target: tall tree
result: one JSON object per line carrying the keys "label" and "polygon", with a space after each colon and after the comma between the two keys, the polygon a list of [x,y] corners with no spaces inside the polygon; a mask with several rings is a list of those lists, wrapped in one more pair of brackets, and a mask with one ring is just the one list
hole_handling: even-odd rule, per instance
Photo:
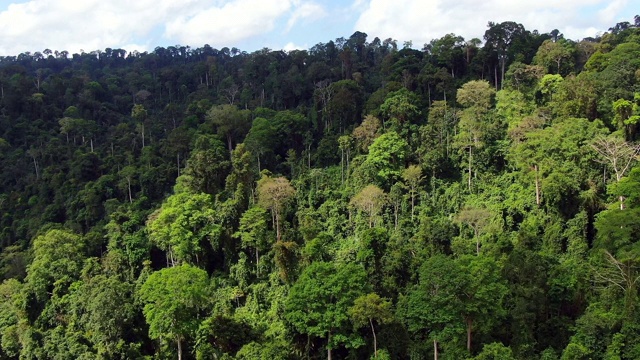
{"label": "tall tree", "polygon": [[374,321],[378,324],[384,324],[393,320],[393,315],[391,311],[391,304],[389,301],[382,298],[377,293],[368,293],[370,294],[360,296],[354,300],[354,305],[348,310],[354,324],[358,327],[362,327],[368,325],[370,326],[374,340],[374,358],[378,358],[377,342],[377,338],[375,330]]}
{"label": "tall tree", "polygon": [[237,105],[227,104],[214,106],[206,113],[206,119],[216,126],[218,134],[226,138],[229,154],[231,155],[234,145],[241,142],[247,134],[251,128],[250,111],[237,109]]}
{"label": "tall tree", "polygon": [[488,82],[475,80],[466,83],[457,91],[457,101],[465,108],[462,112],[459,124],[459,132],[457,136],[457,142],[460,149],[468,151],[468,177],[467,182],[469,191],[471,189],[473,160],[473,149],[477,149],[483,145],[483,141],[490,126],[491,125],[487,116],[492,106],[493,97],[495,93]]}
{"label": "tall tree", "polygon": [[[596,138],[592,146],[600,156],[599,161],[610,166],[614,170],[616,183],[617,181],[618,183],[631,167],[631,166],[637,159],[638,154],[640,154],[640,145],[634,145],[627,142],[618,136],[612,134],[607,137],[601,136]],[[624,196],[619,196],[620,210],[624,210]]]}
{"label": "tall tree", "polygon": [[268,176],[263,176],[257,183],[258,204],[267,209],[271,210],[274,219],[277,243],[281,241],[281,232],[282,212],[284,211],[286,203],[288,202],[295,193],[295,190],[288,180],[283,177],[272,178]]}
{"label": "tall tree", "polygon": [[174,341],[177,346],[178,360],[182,359],[184,342],[194,336],[200,321],[197,315],[201,310],[207,306],[209,278],[205,271],[187,264],[180,266],[162,269],[151,274],[146,280],[138,292],[138,296],[144,304],[143,312],[149,327],[149,336],[153,339],[165,339]]}
{"label": "tall tree", "polygon": [[[506,21],[499,24],[491,22],[488,23],[488,30],[484,33],[485,47],[496,53],[500,67],[501,77],[500,83],[503,84],[505,76],[506,64],[508,60],[509,53],[509,49],[517,39],[526,35],[526,31],[522,24],[516,23],[512,21]],[[498,88],[497,75],[497,70],[496,73],[496,89]]]}
{"label": "tall tree", "polygon": [[285,318],[298,332],[327,340],[327,359],[332,360],[332,350],[343,344],[349,347],[358,347],[361,343],[358,338],[350,331],[349,316],[349,309],[353,306],[356,299],[367,292],[366,274],[363,268],[353,264],[337,265],[332,263],[314,262],[304,270],[297,281],[291,288],[285,306]]}
{"label": "tall tree", "polygon": [[388,196],[384,192],[384,191],[375,185],[368,185],[364,188],[350,200],[350,205],[355,207],[369,216],[369,228],[373,227],[374,223],[384,206],[388,201]]}

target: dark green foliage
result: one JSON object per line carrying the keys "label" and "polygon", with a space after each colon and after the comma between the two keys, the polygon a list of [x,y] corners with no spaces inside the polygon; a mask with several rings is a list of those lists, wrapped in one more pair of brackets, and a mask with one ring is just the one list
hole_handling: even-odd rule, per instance
{"label": "dark green foliage", "polygon": [[362,32],[297,51],[194,48],[177,45],[142,53],[113,49],[72,55],[62,51],[0,57],[0,359],[170,359],[325,359],[425,359],[437,355],[444,359],[639,359],[640,171],[637,161],[640,107],[640,28],[635,24],[620,22],[597,38],[573,42],[555,30],[545,35],[514,22],[489,23],[483,41],[447,34],[417,50],[391,39],[370,39]]}

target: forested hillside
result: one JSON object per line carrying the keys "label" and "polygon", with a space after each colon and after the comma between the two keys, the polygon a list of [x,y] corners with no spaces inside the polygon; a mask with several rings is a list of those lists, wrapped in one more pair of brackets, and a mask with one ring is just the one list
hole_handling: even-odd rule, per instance
{"label": "forested hillside", "polygon": [[0,57],[0,359],[584,359],[640,359],[640,308],[638,289],[640,267],[640,16],[632,23],[618,23],[598,37],[572,41],[556,30],[546,33],[528,30],[516,22],[491,23],[472,40],[450,34],[415,49],[412,44],[370,38],[360,32],[301,51],[256,51],[172,46],[142,53],[113,49],[77,54],[53,50]]}

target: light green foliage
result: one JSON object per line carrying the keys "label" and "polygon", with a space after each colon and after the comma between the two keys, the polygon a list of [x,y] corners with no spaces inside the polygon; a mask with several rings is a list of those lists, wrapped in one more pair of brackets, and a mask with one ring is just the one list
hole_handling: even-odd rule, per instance
{"label": "light green foliage", "polygon": [[17,357],[21,346],[18,333],[18,324],[21,318],[20,303],[23,286],[20,282],[14,279],[10,279],[3,281],[0,285],[0,354],[5,354],[10,357]]}
{"label": "light green foliage", "polygon": [[[589,165],[591,159],[595,159],[595,153],[588,143],[597,136],[607,134],[601,122],[591,122],[586,119],[570,119],[560,120],[548,128],[531,130],[525,134],[526,141],[513,144],[510,153],[510,162],[519,168],[528,179],[530,186],[534,187],[538,186],[542,201],[549,205],[558,206],[562,203],[566,204],[578,195],[583,184],[580,179],[589,179],[588,171],[592,169]],[[535,191],[531,190],[531,196],[535,197]],[[565,205],[564,209],[568,209]]]}
{"label": "light green foliage", "polygon": [[415,205],[415,201],[417,197],[420,184],[424,179],[422,174],[422,170],[419,166],[415,165],[411,165],[403,171],[402,175],[405,185],[408,189],[411,200],[411,216],[413,220],[414,215]]}
{"label": "light green foliage", "polygon": [[256,269],[259,269],[259,253],[268,249],[269,241],[269,234],[267,226],[268,214],[265,209],[256,206],[251,208],[244,213],[240,219],[238,231],[233,235],[240,238],[244,247],[248,247],[253,248],[255,254],[256,264]]}
{"label": "light green foliage", "polygon": [[184,263],[183,265],[162,269],[151,274],[141,287],[137,295],[144,305],[143,311],[146,321],[149,326],[149,336],[153,339],[164,339],[170,341],[176,341],[180,357],[182,342],[194,336],[201,320],[197,316],[200,310],[207,307],[209,278],[205,271]]}
{"label": "light green foliage", "polygon": [[100,275],[83,280],[74,284],[68,299],[72,324],[83,330],[86,337],[91,343],[98,356],[109,357],[124,355],[135,348],[125,342],[126,335],[131,331],[136,314],[133,296],[133,285],[122,281],[116,277],[110,277]]}
{"label": "light green foliage", "polygon": [[538,89],[547,101],[553,100],[554,96],[559,90],[560,86],[562,85],[564,80],[562,76],[558,74],[550,75],[552,74],[548,74],[543,76],[540,80],[538,84]]}
{"label": "light green foliage", "polygon": [[502,277],[502,269],[500,264],[491,257],[481,256],[467,256],[460,257],[457,261],[464,276],[461,286],[460,300],[462,304],[462,314],[467,327],[468,345],[471,345],[471,330],[475,333],[488,333],[499,323],[499,319],[506,315],[505,298],[508,292],[506,282]]}
{"label": "light green foliage", "polygon": [[387,189],[400,178],[405,165],[405,160],[408,149],[408,143],[395,132],[391,131],[384,134],[379,137],[373,142],[369,148],[369,153],[363,166],[369,166],[375,177],[374,180],[382,187]]}
{"label": "light green foliage", "polygon": [[138,122],[143,122],[146,118],[148,115],[147,111],[144,106],[140,104],[135,104],[137,105],[134,105],[131,111],[131,117]]}
{"label": "light green foliage", "polygon": [[471,351],[472,341],[472,333],[488,332],[496,324],[496,320],[505,314],[503,300],[508,290],[500,273],[501,269],[497,262],[489,257],[462,256],[458,261],[441,255],[437,255],[428,259],[420,269],[420,280],[399,306],[399,316],[407,322],[409,331],[427,335],[432,340],[438,342],[461,333],[463,328],[467,328],[467,348]]}
{"label": "light green foliage", "polygon": [[458,132],[455,141],[461,153],[468,153],[467,177],[468,189],[471,189],[473,164],[473,151],[483,146],[485,139],[493,124],[487,117],[495,95],[495,91],[487,81],[474,80],[466,83],[458,90],[456,100],[465,108],[462,112],[458,126]]}
{"label": "light green foliage", "polygon": [[505,89],[497,92],[496,95],[496,111],[497,115],[503,118],[507,124],[508,128],[508,131],[513,131],[522,121],[524,117],[533,113],[535,108],[533,102],[526,99],[524,94],[519,91]]}
{"label": "light green foliage", "polygon": [[462,275],[453,260],[442,255],[436,255],[427,259],[421,267],[419,282],[411,288],[407,295],[399,300],[397,316],[405,322],[409,332],[437,343],[445,340],[453,336],[459,336],[463,331],[464,326],[461,315],[462,305],[458,297],[463,285],[460,279]]}
{"label": "light green foliage", "polygon": [[361,328],[366,326],[370,326],[374,339],[374,357],[378,357],[377,340],[374,323],[379,324],[383,324],[391,322],[393,319],[393,315],[391,311],[391,304],[389,301],[382,298],[376,293],[368,293],[370,294],[363,295],[355,299],[354,304],[348,311],[355,326]]}
{"label": "light green foliage", "polygon": [[514,360],[516,359],[513,354],[511,349],[505,346],[501,343],[491,343],[491,344],[484,345],[482,351],[473,359],[478,360]]}
{"label": "light green foliage", "polygon": [[213,209],[213,203],[210,196],[202,193],[196,194],[177,188],[177,193],[169,197],[158,210],[149,217],[147,224],[147,231],[152,242],[161,249],[167,252],[172,264],[187,262],[198,263],[205,243],[216,248],[222,227],[216,223],[216,213]]}
{"label": "light green foliage", "polygon": [[574,51],[573,43],[563,39],[557,40],[559,41],[546,40],[542,43],[538,50],[534,60],[537,64],[545,67],[548,73],[553,73],[563,75],[565,75],[573,69],[573,55]]}
{"label": "light green foliage", "polygon": [[362,344],[360,338],[350,330],[349,317],[349,308],[353,306],[355,299],[367,292],[366,274],[363,268],[352,264],[338,265],[330,263],[316,262],[305,268],[300,277],[292,287],[287,300],[285,310],[285,319],[300,333],[328,340],[328,349],[334,349],[341,345],[348,347],[357,347]]}
{"label": "light green foliage", "polygon": [[420,114],[420,111],[417,105],[418,99],[414,93],[404,88],[400,89],[400,90],[389,93],[384,102],[380,107],[380,110],[383,115],[390,119],[395,128],[399,129],[408,122]]}
{"label": "light green foliage", "polygon": [[79,276],[84,258],[85,245],[81,237],[66,230],[50,230],[47,233],[36,238],[33,245],[34,257],[32,262],[27,271],[27,276],[25,280],[29,290],[33,292],[37,300],[43,302],[48,299],[51,294],[57,290],[64,292],[70,283]]}

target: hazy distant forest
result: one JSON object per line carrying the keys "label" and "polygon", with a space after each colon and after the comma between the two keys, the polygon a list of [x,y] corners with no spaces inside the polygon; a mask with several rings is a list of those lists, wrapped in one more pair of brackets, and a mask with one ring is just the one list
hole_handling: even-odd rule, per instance
{"label": "hazy distant forest", "polygon": [[0,58],[0,359],[408,359],[640,359],[640,15],[615,25],[597,37],[574,42],[555,30],[543,34],[513,22],[491,23],[472,40],[450,34],[421,46],[391,39],[371,39],[361,32],[300,51],[261,50],[249,53],[233,48],[171,46],[141,53],[114,49],[77,54],[50,50]]}

